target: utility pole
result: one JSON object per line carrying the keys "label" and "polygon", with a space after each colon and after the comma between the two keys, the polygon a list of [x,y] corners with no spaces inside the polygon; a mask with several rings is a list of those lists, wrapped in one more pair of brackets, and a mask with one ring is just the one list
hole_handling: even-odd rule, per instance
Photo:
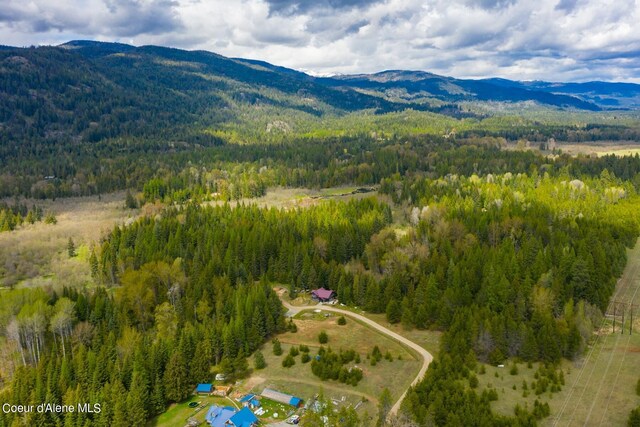
{"label": "utility pole", "polygon": [[616,303],[617,302],[613,301],[613,307],[614,311],[613,318],[613,333],[615,333],[616,315]]}

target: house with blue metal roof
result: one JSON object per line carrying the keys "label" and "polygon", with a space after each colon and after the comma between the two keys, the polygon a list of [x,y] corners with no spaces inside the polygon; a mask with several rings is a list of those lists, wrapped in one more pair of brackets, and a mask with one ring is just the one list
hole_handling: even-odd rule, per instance
{"label": "house with blue metal roof", "polygon": [[220,407],[216,405],[212,405],[207,413],[205,418],[208,424],[212,427],[228,427],[228,422],[232,416],[236,414],[236,412],[233,408],[225,407]]}
{"label": "house with blue metal roof", "polygon": [[227,426],[240,427],[255,427],[258,423],[258,419],[250,409],[245,407],[239,411],[234,414],[227,422]]}
{"label": "house with blue metal roof", "polygon": [[213,384],[207,383],[202,383],[197,385],[196,389],[196,393],[199,394],[208,394],[212,393],[213,389]]}

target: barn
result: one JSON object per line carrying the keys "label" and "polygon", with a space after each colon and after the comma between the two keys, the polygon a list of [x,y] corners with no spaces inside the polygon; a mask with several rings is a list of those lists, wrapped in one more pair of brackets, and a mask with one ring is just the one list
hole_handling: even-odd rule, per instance
{"label": "barn", "polygon": [[261,394],[262,397],[281,403],[293,406],[294,407],[298,407],[302,404],[302,399],[285,393],[279,392],[273,389],[265,388]]}

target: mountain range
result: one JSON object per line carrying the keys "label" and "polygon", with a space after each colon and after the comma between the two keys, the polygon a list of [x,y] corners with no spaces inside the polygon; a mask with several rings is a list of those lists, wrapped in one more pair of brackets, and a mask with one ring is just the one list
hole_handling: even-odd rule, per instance
{"label": "mountain range", "polygon": [[420,71],[393,70],[372,74],[314,77],[298,71],[260,61],[226,57],[206,51],[191,51],[155,46],[137,47],[125,44],[88,41],[72,41],[59,46],[21,48],[0,46],[0,148],[9,149],[20,140],[19,150],[38,150],[28,143],[33,140],[76,139],[89,142],[122,136],[145,137],[169,132],[188,138],[193,127],[206,128],[234,120],[241,110],[250,107],[270,107],[280,111],[292,111],[319,117],[329,113],[340,114],[367,110],[380,113],[409,109],[429,111],[457,117],[472,115],[464,103],[510,103],[529,102],[553,108],[595,111],[606,109],[640,109],[640,84],[595,82],[579,83],[521,82],[494,78],[481,80],[458,79]]}

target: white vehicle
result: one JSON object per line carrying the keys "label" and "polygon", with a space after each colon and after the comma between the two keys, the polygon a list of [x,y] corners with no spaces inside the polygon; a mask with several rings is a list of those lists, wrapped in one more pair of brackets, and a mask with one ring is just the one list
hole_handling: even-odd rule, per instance
{"label": "white vehicle", "polygon": [[299,415],[293,415],[288,419],[286,420],[287,424],[298,424],[300,419]]}

